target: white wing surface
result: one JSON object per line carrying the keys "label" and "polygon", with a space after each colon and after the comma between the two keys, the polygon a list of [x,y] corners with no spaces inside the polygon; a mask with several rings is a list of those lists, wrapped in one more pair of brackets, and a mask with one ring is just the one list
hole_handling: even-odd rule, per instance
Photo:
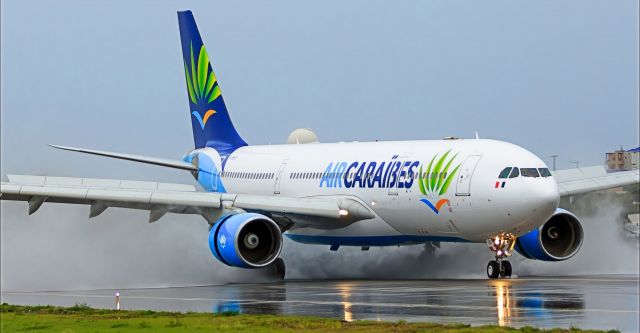
{"label": "white wing surface", "polygon": [[342,228],[356,221],[373,218],[373,213],[355,198],[345,197],[299,198],[237,194],[202,192],[189,185],[120,180],[39,176],[9,175],[9,182],[0,183],[0,200],[28,201],[29,214],[34,214],[44,202],[90,205],[89,217],[98,216],[110,207],[130,208],[149,211],[149,222],[155,222],[167,213],[194,214],[201,215],[211,224],[215,223],[221,215],[236,211],[249,211],[267,214],[284,227],[295,224],[325,229]]}
{"label": "white wing surface", "polygon": [[590,167],[560,170],[553,172],[554,177],[558,183],[559,190],[561,196],[567,196],[601,190],[633,184],[637,184],[640,180],[640,174],[638,170],[615,172],[608,173],[603,166],[593,166]]}

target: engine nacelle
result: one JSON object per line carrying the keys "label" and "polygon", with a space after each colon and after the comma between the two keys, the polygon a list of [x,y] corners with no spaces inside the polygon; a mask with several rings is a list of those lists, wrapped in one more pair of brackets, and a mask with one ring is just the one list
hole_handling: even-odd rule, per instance
{"label": "engine nacelle", "polygon": [[209,246],[214,256],[219,260],[227,265],[236,267],[247,268],[258,268],[266,266],[272,263],[280,254],[282,247],[282,234],[278,225],[272,220],[264,215],[253,213],[241,213],[223,217],[211,228],[209,238]]}
{"label": "engine nacelle", "polygon": [[528,233],[517,238],[515,248],[520,254],[530,259],[534,259],[546,261],[559,261],[568,259],[575,255],[581,247],[583,239],[583,229],[577,217],[570,212],[563,209],[558,208],[552,217],[540,227]]}

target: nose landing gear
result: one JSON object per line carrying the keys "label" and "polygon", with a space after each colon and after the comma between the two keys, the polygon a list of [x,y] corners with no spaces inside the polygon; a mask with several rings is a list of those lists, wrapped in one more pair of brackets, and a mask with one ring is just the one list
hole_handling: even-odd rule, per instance
{"label": "nose landing gear", "polygon": [[490,279],[494,279],[499,277],[503,278],[510,277],[512,273],[512,268],[510,262],[504,259],[511,256],[513,248],[515,244],[516,237],[512,234],[508,233],[502,233],[485,240],[490,250],[495,253],[495,260],[490,261],[487,266],[487,274]]}

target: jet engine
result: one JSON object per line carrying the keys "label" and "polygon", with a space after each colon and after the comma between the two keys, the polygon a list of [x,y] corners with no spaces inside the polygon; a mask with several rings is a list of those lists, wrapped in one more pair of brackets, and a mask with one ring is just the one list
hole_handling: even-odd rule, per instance
{"label": "jet engine", "polygon": [[223,217],[210,229],[209,240],[209,246],[214,256],[226,265],[231,266],[245,268],[258,268],[266,266],[270,264],[276,260],[280,253],[282,248],[282,234],[280,228],[273,220],[266,216],[254,213],[240,213]]}
{"label": "jet engine", "polygon": [[575,255],[580,248],[583,240],[583,230],[577,217],[570,212],[559,208],[550,219],[541,226],[521,236],[516,239],[515,249],[522,255],[530,259],[546,261],[560,261],[568,259]]}

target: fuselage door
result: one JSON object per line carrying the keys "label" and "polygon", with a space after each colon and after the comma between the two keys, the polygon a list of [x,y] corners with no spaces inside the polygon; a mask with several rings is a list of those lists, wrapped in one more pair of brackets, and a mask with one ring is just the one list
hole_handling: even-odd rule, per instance
{"label": "fuselage door", "polygon": [[279,168],[275,176],[274,189],[274,194],[280,194],[280,185],[283,174],[284,176],[284,171],[286,167],[287,163],[285,162],[283,162]]}
{"label": "fuselage door", "polygon": [[472,155],[467,157],[465,161],[464,161],[457,178],[456,192],[456,196],[470,196],[470,186],[473,173],[480,159],[480,155]]}

